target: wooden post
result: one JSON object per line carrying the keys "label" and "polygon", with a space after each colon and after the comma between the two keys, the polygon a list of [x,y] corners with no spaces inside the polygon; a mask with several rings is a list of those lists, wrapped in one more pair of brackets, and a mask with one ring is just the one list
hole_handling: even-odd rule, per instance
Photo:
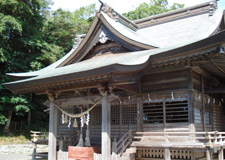
{"label": "wooden post", "polygon": [[218,151],[218,160],[224,160],[223,149],[223,147],[221,147]]}
{"label": "wooden post", "polygon": [[36,154],[37,144],[35,142],[32,155],[32,160],[36,160]]}
{"label": "wooden post", "polygon": [[49,149],[48,154],[48,160],[56,160],[56,147],[57,143],[56,145],[57,131],[57,114],[58,116],[57,111],[58,111],[54,106],[54,98],[49,98],[50,100],[50,105],[49,122],[49,136],[48,145]]}
{"label": "wooden post", "polygon": [[169,148],[165,148],[164,153],[164,159],[167,160],[171,160],[171,157]]}
{"label": "wooden post", "polygon": [[212,160],[212,153],[209,148],[208,148],[206,152],[206,160]]}
{"label": "wooden post", "polygon": [[143,119],[143,107],[142,103],[141,98],[137,98],[137,130],[138,132],[142,132],[142,131],[143,127],[142,129]]}
{"label": "wooden post", "polygon": [[102,128],[101,147],[102,155],[102,159],[106,160],[110,160],[111,154],[111,126],[110,119],[111,121],[110,112],[111,108],[110,103],[108,100],[108,95],[104,95],[102,101]]}
{"label": "wooden post", "polygon": [[203,94],[202,95],[201,98],[202,96],[202,119],[203,131],[206,131],[205,116],[205,99],[203,93],[204,94],[204,87],[205,89],[204,84],[204,78],[201,74],[201,89]]}
{"label": "wooden post", "polygon": [[117,154],[117,144],[116,137],[114,137],[114,140],[112,144],[112,152],[113,154]]}
{"label": "wooden post", "polygon": [[166,130],[166,111],[165,100],[163,100],[163,126],[165,132]]}
{"label": "wooden post", "polygon": [[62,153],[63,149],[63,141],[62,138],[59,142],[59,151],[61,151]]}

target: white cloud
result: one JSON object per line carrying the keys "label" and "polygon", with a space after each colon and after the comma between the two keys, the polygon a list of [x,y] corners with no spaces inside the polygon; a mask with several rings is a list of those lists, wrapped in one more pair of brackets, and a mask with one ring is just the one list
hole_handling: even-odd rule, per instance
{"label": "white cloud", "polygon": [[[96,4],[99,8],[100,4],[98,0],[53,0],[54,4],[51,8],[54,10],[61,8],[67,10],[73,11],[83,6],[86,6],[90,4],[96,3]],[[111,0],[101,0],[105,3],[106,3],[111,6],[117,11],[120,13],[128,12],[129,11],[134,9],[140,4],[144,2],[149,2],[150,0]],[[209,1],[210,0],[168,0],[169,2],[169,4],[176,3],[185,4],[185,8],[186,7]]]}

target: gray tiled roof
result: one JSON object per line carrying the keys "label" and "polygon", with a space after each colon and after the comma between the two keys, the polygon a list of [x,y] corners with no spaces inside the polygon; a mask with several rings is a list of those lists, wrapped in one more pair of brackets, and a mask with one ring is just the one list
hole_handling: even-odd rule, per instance
{"label": "gray tiled roof", "polygon": [[100,13],[102,17],[106,20],[109,25],[121,35],[137,43],[157,47],[157,48],[149,50],[126,53],[116,54],[108,54],[99,56],[86,60],[65,66],[59,67],[59,65],[75,53],[78,54],[74,48],[66,55],[63,58],[49,66],[41,70],[34,72],[24,73],[8,74],[12,76],[25,77],[31,77],[26,79],[7,83],[3,85],[8,87],[12,84],[17,84],[35,81],[37,82],[39,80],[57,77],[65,75],[74,74],[82,72],[90,71],[96,69],[108,66],[118,65],[123,66],[137,66],[143,64],[148,61],[151,55],[155,55],[160,53],[169,51],[204,39],[216,33],[220,25],[223,15],[223,10],[217,9],[211,17],[208,13],[202,13],[197,15],[193,15],[188,17],[150,26],[148,27],[137,29],[137,31],[132,30],[121,23],[112,19],[104,13]]}

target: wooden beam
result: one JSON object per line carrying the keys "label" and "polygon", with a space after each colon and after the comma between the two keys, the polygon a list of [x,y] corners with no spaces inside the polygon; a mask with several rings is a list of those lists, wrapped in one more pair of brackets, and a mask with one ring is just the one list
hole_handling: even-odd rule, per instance
{"label": "wooden beam", "polygon": [[140,87],[136,84],[131,84],[129,85],[124,85],[112,86],[115,88],[130,92],[135,93],[139,93]]}
{"label": "wooden beam", "polygon": [[225,93],[225,87],[223,86],[221,86],[221,87],[208,90],[205,91],[205,93],[210,94]]}
{"label": "wooden beam", "polygon": [[217,85],[220,85],[220,82],[214,77],[216,76],[213,76],[209,73],[200,67],[198,66],[194,66],[196,67],[192,67],[192,70],[199,74],[208,79],[212,79]]}
{"label": "wooden beam", "polygon": [[58,117],[57,111],[58,111],[55,107],[53,101],[55,100],[51,100],[50,103],[50,107],[49,124],[49,134],[48,145],[49,149],[48,154],[48,160],[56,160],[56,147],[57,143],[56,145],[57,129],[57,115]]}
{"label": "wooden beam", "polygon": [[150,74],[163,73],[177,71],[185,70],[186,69],[185,65],[171,65],[173,66],[158,67],[153,68],[149,68],[145,70],[145,74]]}
{"label": "wooden beam", "polygon": [[[54,102],[55,102],[61,105],[62,106],[70,106],[84,104],[82,105],[89,104],[94,104],[102,98],[103,97],[99,94],[96,95],[83,97],[64,98],[60,98],[55,100]],[[44,104],[45,106],[49,106],[50,102],[49,100],[45,101]],[[101,104],[101,102],[98,103]]]}
{"label": "wooden beam", "polygon": [[111,107],[110,103],[108,99],[108,95],[105,95],[102,100],[102,128],[101,147],[102,155],[102,159],[106,160],[110,160],[111,154],[111,124],[110,119],[111,121],[110,113]]}

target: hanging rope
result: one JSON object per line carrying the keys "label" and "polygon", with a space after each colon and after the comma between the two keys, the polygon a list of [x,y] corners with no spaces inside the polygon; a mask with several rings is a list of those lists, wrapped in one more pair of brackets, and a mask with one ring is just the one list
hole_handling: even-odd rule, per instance
{"label": "hanging rope", "polygon": [[69,117],[74,118],[79,118],[84,116],[84,115],[89,113],[102,99],[101,99],[97,101],[92,107],[88,109],[84,112],[77,114],[72,114],[67,112],[62,109],[61,109],[60,105],[54,102],[53,102],[55,107],[63,113]]}

